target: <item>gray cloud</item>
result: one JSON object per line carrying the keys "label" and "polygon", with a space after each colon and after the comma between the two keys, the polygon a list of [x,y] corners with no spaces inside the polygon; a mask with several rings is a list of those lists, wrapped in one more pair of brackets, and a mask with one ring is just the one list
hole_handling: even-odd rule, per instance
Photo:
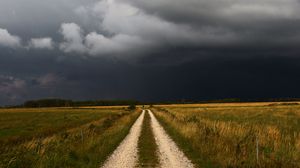
{"label": "gray cloud", "polygon": [[63,35],[65,42],[61,43],[59,48],[65,52],[75,52],[84,53],[86,50],[85,46],[83,44],[83,32],[79,26],[77,24],[73,23],[63,23],[61,26],[60,33]]}
{"label": "gray cloud", "polygon": [[253,22],[254,23],[258,21],[268,20],[295,19],[299,19],[299,9],[298,11],[300,5],[298,0],[288,0],[284,1],[280,0],[262,0],[242,1],[222,0],[224,1],[212,0],[208,1],[202,0],[198,1],[194,0],[156,0],[150,1],[128,0],[117,0],[119,1],[129,3],[137,7],[146,11],[150,14],[154,14],[166,19],[171,20],[175,22],[182,22],[190,24],[193,20],[198,24],[203,26],[210,25],[219,25],[219,26],[232,23],[233,26],[234,23],[245,24]]}
{"label": "gray cloud", "polygon": [[49,37],[39,38],[33,38],[29,41],[27,46],[23,46],[21,43],[22,39],[19,37],[15,35],[10,34],[6,29],[1,29],[0,27],[0,46],[14,48],[18,48],[19,46],[19,49],[25,48],[30,49],[34,48],[37,49],[52,49],[54,48],[54,44],[52,40],[53,39]]}
{"label": "gray cloud", "polygon": [[54,48],[54,44],[52,38],[48,37],[43,37],[45,38],[33,38],[30,40],[28,48],[43,49],[50,49],[50,50]]}
{"label": "gray cloud", "polygon": [[[185,1],[179,0],[164,0],[144,1],[132,0],[134,1],[122,0],[103,0],[87,6],[81,6],[76,9],[78,15],[85,17],[92,16],[94,22],[99,22],[100,27],[99,30],[105,33],[100,33],[103,37],[110,38],[119,35],[124,35],[137,37],[146,44],[138,48],[143,48],[145,52],[139,55],[147,54],[154,47],[156,51],[171,48],[184,48],[188,47],[197,48],[230,48],[234,50],[238,47],[242,48],[246,46],[249,50],[253,50],[258,47],[267,49],[277,47],[287,47],[296,46],[300,42],[299,1],[293,0],[284,1],[279,0],[273,1],[268,0],[245,2],[226,0],[221,2],[216,0],[210,1],[201,1],[189,0]],[[282,26],[283,22],[290,26]]]}
{"label": "gray cloud", "polygon": [[7,0],[0,3],[0,65],[1,85],[0,104],[19,103],[27,99],[50,97],[57,97],[75,99],[128,98],[135,98],[147,100],[193,98],[211,98],[249,96],[274,96],[299,97],[298,87],[300,83],[299,77],[300,33],[300,19],[299,0],[254,0],[250,1],[218,0],[102,0]]}
{"label": "gray cloud", "polygon": [[[300,27],[299,18],[300,14],[298,9],[299,5],[299,1],[295,0],[288,0],[284,2],[280,0],[273,1],[269,0],[245,2],[227,0],[220,2],[216,0],[209,1],[181,0],[157,0],[151,1],[105,0],[97,1],[93,0],[84,2],[78,0],[65,8],[72,8],[68,15],[73,15],[73,19],[67,18],[57,26],[61,26],[59,31],[63,38],[55,35],[49,38],[55,38],[60,44],[59,49],[66,53],[74,52],[79,54],[96,56],[111,55],[149,55],[154,52],[171,48],[230,48],[234,50],[238,47],[246,47],[252,49],[259,47],[265,48],[284,47],[291,47],[296,46],[300,41]],[[48,39],[38,39],[30,40],[31,48],[44,48],[48,49],[53,48]],[[290,26],[282,26],[283,23]]]}
{"label": "gray cloud", "polygon": [[[226,44],[230,44],[234,47],[245,45],[251,47],[254,45],[264,46],[271,45],[289,45],[299,43],[300,13],[299,9],[300,5],[299,0],[289,0],[285,1],[279,0],[266,0],[244,1],[238,1],[226,0],[222,1],[214,0],[206,1],[184,0],[155,0],[151,1],[127,0],[118,0],[130,4],[144,11],[150,15],[154,15],[175,24],[184,24],[203,32],[204,36],[210,35],[214,37],[215,47],[221,47],[218,43],[219,39],[224,39],[221,35],[228,34],[234,35],[235,38],[231,39],[225,38]],[[199,46],[207,45],[207,43],[211,45],[211,41],[205,39]],[[202,38],[201,34],[198,38]]]}
{"label": "gray cloud", "polygon": [[98,1],[96,0],[46,0],[42,1],[38,0],[8,0],[10,1],[0,0],[0,27],[4,28],[8,30],[13,34],[17,34],[21,37],[26,41],[33,37],[44,37],[48,36],[52,37],[55,41],[59,39],[59,35],[57,32],[61,23],[68,22],[74,22],[82,24],[87,28],[90,27],[89,24],[85,25],[83,20],[74,14],[73,10],[80,6],[89,4]]}
{"label": "gray cloud", "polygon": [[1,29],[0,27],[0,45],[1,45],[5,47],[19,47],[21,43],[21,39],[18,36],[12,35],[5,29]]}
{"label": "gray cloud", "polygon": [[119,35],[136,36],[147,42],[154,43],[171,43],[171,45],[174,41],[183,41],[182,43],[196,39],[197,33],[188,26],[184,25],[178,25],[155,16],[156,15],[150,15],[146,13],[142,10],[131,5],[127,3],[122,3],[118,1],[112,0],[104,0],[96,3],[91,6],[94,6],[86,9],[91,9],[91,12],[98,16],[99,20],[98,20],[101,24],[101,29],[106,31],[114,35]]}
{"label": "gray cloud", "polygon": [[52,73],[47,73],[49,74],[46,74],[35,79],[40,87],[47,88],[52,87],[59,84],[59,83],[63,81],[63,78],[57,75]]}
{"label": "gray cloud", "polygon": [[13,101],[21,98],[24,93],[25,93],[26,83],[24,80],[10,76],[0,75],[0,88],[1,96],[0,98],[4,97],[5,98],[9,100],[9,101]]}
{"label": "gray cloud", "polygon": [[[76,40],[66,40],[70,43],[65,43],[65,45],[74,46],[80,45],[83,47],[74,47],[79,48],[78,52],[84,53],[84,50],[91,55],[116,54],[122,53],[124,55],[129,55],[136,52],[140,55],[146,54],[151,50],[155,49],[158,50],[167,46],[176,47],[180,46],[197,45],[200,43],[214,43],[212,42],[223,43],[229,39],[235,38],[233,33],[224,32],[224,34],[221,29],[214,29],[210,30],[206,29],[200,30],[193,29],[191,26],[180,24],[176,24],[162,19],[154,15],[150,15],[144,12],[144,11],[129,4],[113,0],[105,0],[86,6],[81,6],[75,10],[78,15],[96,16],[94,22],[99,22],[101,33],[94,32],[87,34],[84,39],[81,30],[78,25],[77,27]],[[68,47],[61,47],[64,51],[68,52]],[[218,36],[212,33],[215,32],[220,32]],[[76,26],[73,22],[72,26]],[[65,40],[66,36],[63,32]]]}
{"label": "gray cloud", "polygon": [[102,34],[99,34],[95,32],[88,33],[85,37],[83,31],[77,24],[73,23],[65,23],[61,25],[60,33],[63,35],[65,41],[60,44],[60,49],[66,53],[73,52],[81,54],[87,53],[87,54],[96,56],[99,55],[105,55],[118,54],[122,53],[122,54],[126,55],[126,52],[131,52],[131,50],[136,50],[143,49],[143,47],[147,45],[146,42],[141,39],[137,36],[132,36],[124,34],[117,34],[110,37],[107,37]]}
{"label": "gray cloud", "polygon": [[112,37],[106,37],[101,34],[97,34],[96,32],[93,32],[88,34],[85,38],[85,44],[88,49],[88,53],[92,55],[97,55],[118,54],[122,54],[126,55],[128,52],[133,53],[132,50],[135,50],[135,52],[140,49],[143,49],[144,46],[148,44],[138,37],[120,34],[116,35]]}
{"label": "gray cloud", "polygon": [[[37,74],[23,75],[20,77],[12,75],[0,75],[0,104],[3,104],[3,102],[9,103],[13,103],[13,104],[17,102],[20,103],[25,100],[31,97],[31,98],[35,96],[53,95],[54,97],[60,93],[62,91],[58,91],[57,87],[65,86],[64,85],[65,79],[59,75],[55,73],[41,72],[43,74]],[[36,94],[31,94],[34,93]]]}

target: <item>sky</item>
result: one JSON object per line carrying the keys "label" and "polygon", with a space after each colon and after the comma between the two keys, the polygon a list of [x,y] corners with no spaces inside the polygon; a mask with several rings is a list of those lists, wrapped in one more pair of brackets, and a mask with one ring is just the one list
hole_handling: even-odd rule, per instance
{"label": "sky", "polygon": [[0,0],[0,105],[19,104],[27,100],[45,98],[59,98],[79,100],[102,99],[133,99],[145,101],[204,100],[230,98],[241,98],[245,99],[262,98],[300,97],[300,0],[150,0],[15,0]]}

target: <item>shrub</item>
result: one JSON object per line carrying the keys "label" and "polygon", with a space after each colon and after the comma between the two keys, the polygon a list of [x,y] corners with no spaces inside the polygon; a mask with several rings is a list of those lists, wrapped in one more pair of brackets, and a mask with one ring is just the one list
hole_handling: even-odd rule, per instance
{"label": "shrub", "polygon": [[129,105],[128,109],[131,110],[135,110],[136,109],[136,105],[134,104],[130,104],[132,105]]}

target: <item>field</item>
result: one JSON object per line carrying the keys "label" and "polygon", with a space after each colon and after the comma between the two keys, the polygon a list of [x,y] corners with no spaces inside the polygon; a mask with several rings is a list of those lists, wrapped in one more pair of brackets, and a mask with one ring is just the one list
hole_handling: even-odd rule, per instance
{"label": "field", "polygon": [[158,106],[153,110],[155,114],[171,136],[190,158],[194,164],[200,167],[300,167],[300,106],[293,103],[230,103],[226,104],[213,104],[191,105],[180,105]]}
{"label": "field", "polygon": [[112,167],[163,167],[161,168],[218,167],[300,167],[300,105],[296,103],[222,103],[218,104],[190,104],[168,105],[156,105],[143,109],[141,105],[135,110],[129,110],[124,106],[98,107],[68,108],[30,108],[0,109],[0,168],[19,167],[23,168],[66,167],[74,168],[79,167],[101,167],[105,168]]}
{"label": "field", "polygon": [[99,108],[95,109],[87,108],[83,109],[61,108],[42,108],[40,109],[0,109],[0,167],[90,167],[98,167],[128,133],[131,126],[138,116],[138,112],[132,112],[128,111],[123,108]]}

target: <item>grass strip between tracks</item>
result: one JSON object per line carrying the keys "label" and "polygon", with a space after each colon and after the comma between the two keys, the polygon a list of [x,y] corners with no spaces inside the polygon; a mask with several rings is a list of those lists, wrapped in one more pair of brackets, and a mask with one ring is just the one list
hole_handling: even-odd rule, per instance
{"label": "grass strip between tracks", "polygon": [[139,149],[139,166],[142,167],[155,167],[157,166],[159,162],[157,152],[157,147],[153,133],[151,126],[151,120],[150,116],[148,112],[145,113],[144,123],[143,123],[141,136],[140,136],[138,145]]}

